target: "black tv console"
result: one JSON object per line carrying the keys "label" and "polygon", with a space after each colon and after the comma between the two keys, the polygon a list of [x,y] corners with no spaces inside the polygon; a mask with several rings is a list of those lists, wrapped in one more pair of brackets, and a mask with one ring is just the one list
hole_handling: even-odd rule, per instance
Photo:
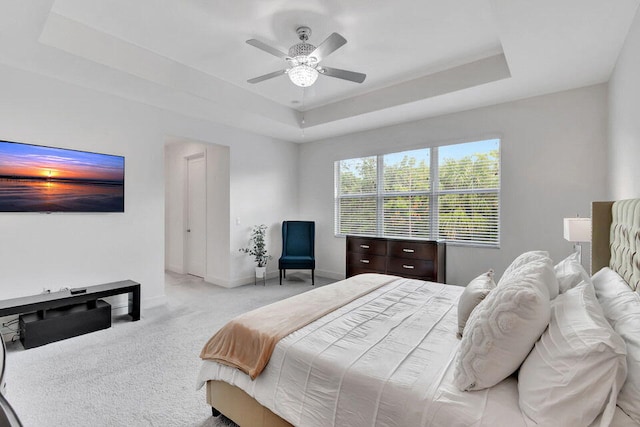
{"label": "black tv console", "polygon": [[100,299],[96,301],[71,305],[64,307],[46,310],[46,316],[42,316],[41,311],[33,313],[19,315],[19,323],[20,339],[25,349],[36,347],[69,338],[111,327],[111,305]]}
{"label": "black tv console", "polygon": [[[0,301],[0,317],[16,314],[36,312],[36,318],[29,318],[31,322],[41,320],[48,319],[47,311],[52,310],[51,317],[58,317],[67,313],[78,313],[78,309],[68,310],[72,306],[83,306],[97,315],[99,311],[94,309],[101,307],[102,302],[98,302],[99,298],[128,293],[128,313],[134,322],[140,319],[140,284],[130,280],[85,287],[86,291],[82,291],[73,293],[69,290],[4,300]],[[63,326],[69,330],[66,337],[70,337],[89,332],[83,324],[87,319],[82,318],[83,314],[74,314],[68,318],[68,322],[75,323],[77,327],[67,324]],[[109,324],[110,322],[110,309],[109,311]]]}

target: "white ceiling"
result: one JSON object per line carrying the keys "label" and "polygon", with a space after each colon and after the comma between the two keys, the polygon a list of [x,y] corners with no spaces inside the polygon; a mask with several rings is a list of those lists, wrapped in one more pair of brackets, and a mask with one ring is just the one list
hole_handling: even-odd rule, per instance
{"label": "white ceiling", "polygon": [[[0,62],[108,93],[191,116],[209,120],[292,141],[303,142],[607,81],[635,14],[640,0],[400,0],[394,1],[370,0],[112,0],[38,0],[22,1],[0,0]],[[295,29],[303,24],[313,29],[309,42],[318,46],[332,31],[342,34],[349,43],[323,60],[323,65],[366,73],[368,77],[362,85],[321,75],[312,88],[302,89],[292,84],[285,75],[253,85],[245,80],[286,67],[284,61],[244,43],[253,37],[286,52],[297,40]]]}

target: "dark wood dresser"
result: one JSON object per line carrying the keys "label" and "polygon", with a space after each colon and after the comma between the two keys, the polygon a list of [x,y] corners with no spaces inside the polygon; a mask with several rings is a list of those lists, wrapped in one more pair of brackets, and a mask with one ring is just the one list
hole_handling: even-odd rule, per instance
{"label": "dark wood dresser", "polygon": [[397,239],[370,237],[346,236],[346,278],[363,273],[381,273],[436,282],[445,283],[446,244],[442,241]]}

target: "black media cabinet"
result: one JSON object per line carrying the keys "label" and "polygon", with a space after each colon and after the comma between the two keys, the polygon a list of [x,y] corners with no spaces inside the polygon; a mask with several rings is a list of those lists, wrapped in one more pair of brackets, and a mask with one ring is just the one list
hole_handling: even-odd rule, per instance
{"label": "black media cabinet", "polygon": [[16,314],[27,313],[31,314],[20,316],[21,340],[25,348],[29,348],[109,327],[111,323],[111,314],[110,305],[98,299],[105,297],[128,293],[128,313],[134,322],[140,319],[140,284],[129,280],[87,287],[85,292],[72,294],[70,290],[23,297],[0,301],[0,317]]}
{"label": "black media cabinet", "polygon": [[48,310],[44,313],[40,311],[19,316],[20,339],[25,349],[36,347],[69,338],[111,327],[111,305],[102,300],[92,301]]}

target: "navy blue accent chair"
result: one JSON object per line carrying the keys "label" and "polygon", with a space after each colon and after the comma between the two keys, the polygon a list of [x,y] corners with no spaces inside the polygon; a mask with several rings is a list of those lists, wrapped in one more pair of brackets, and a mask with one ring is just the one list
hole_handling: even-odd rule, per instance
{"label": "navy blue accent chair", "polygon": [[279,259],[280,285],[282,285],[283,274],[286,279],[286,269],[311,269],[312,285],[314,285],[315,255],[314,256],[315,233],[315,222],[311,221],[283,221],[282,226],[282,236],[283,240],[282,251],[282,255]]}

